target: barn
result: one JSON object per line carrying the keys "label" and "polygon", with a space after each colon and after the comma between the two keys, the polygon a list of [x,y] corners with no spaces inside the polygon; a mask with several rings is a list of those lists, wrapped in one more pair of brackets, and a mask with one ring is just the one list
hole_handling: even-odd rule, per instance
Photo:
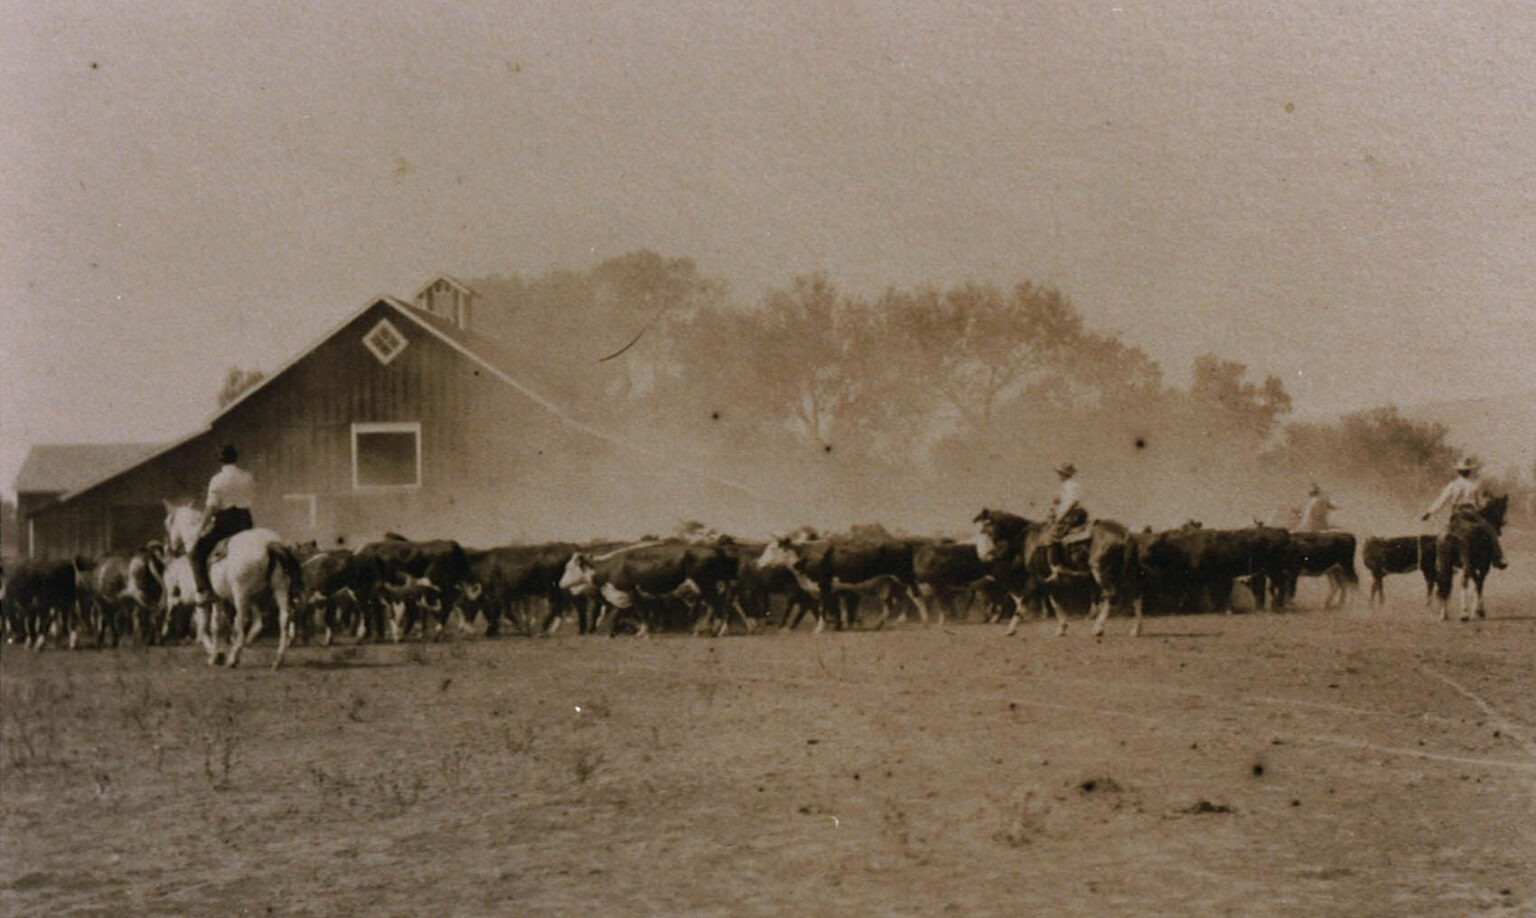
{"label": "barn", "polygon": [[203,427],[28,508],[22,525],[30,534],[29,554],[42,557],[91,556],[136,546],[161,535],[165,500],[201,501],[220,444],[233,443],[259,484],[254,519],[293,541],[356,545],[392,530],[413,538],[451,537],[475,546],[548,539],[622,538],[672,531],[689,518],[746,531],[765,527],[771,501],[741,484],[718,479],[681,458],[630,444],[589,425],[521,380],[517,355],[473,330],[474,291],[446,276],[425,285],[410,302],[385,295],[367,303],[307,349],[226,406]]}

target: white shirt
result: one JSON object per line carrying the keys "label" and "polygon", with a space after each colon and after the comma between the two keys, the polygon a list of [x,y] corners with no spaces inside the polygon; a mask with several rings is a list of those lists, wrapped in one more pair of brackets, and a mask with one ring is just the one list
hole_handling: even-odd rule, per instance
{"label": "white shirt", "polygon": [[1325,495],[1319,494],[1309,500],[1303,511],[1299,527],[1300,531],[1322,531],[1329,528],[1328,513],[1333,509],[1340,509]]}
{"label": "white shirt", "polygon": [[1058,493],[1051,506],[1050,519],[1055,520],[1060,518],[1071,509],[1079,504],[1079,482],[1075,476],[1062,481]]}
{"label": "white shirt", "polygon": [[1430,507],[1426,511],[1426,515],[1432,514],[1448,504],[1453,511],[1464,506],[1480,510],[1487,502],[1488,494],[1484,485],[1479,479],[1459,476],[1448,484]]}
{"label": "white shirt", "polygon": [[214,511],[235,508],[251,508],[255,499],[255,484],[253,475],[233,464],[225,464],[209,483],[207,498],[207,508]]}

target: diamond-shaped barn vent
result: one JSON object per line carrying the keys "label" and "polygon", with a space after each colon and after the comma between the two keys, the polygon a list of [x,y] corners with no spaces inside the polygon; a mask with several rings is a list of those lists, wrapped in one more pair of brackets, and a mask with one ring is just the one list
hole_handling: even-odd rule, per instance
{"label": "diamond-shaped barn vent", "polygon": [[381,363],[387,365],[405,349],[408,343],[406,339],[388,319],[382,319],[363,337],[363,343]]}

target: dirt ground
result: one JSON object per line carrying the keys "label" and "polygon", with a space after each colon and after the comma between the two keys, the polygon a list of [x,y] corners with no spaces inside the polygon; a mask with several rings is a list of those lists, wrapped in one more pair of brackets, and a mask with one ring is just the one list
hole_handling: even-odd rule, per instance
{"label": "dirt ground", "polygon": [[1491,580],[1489,621],[1438,623],[1420,606],[1408,578],[1393,578],[1387,610],[1153,618],[1137,640],[1119,618],[1101,641],[1079,624],[1063,639],[1039,621],[1009,639],[998,625],[903,626],[886,632],[654,638],[467,639],[431,645],[299,648],[282,672],[265,670],[272,646],[257,646],[245,670],[211,670],[193,648],[30,653],[6,647],[0,678],[0,913],[8,915],[1220,915],[1379,916],[1536,914],[1536,591],[1512,595]]}

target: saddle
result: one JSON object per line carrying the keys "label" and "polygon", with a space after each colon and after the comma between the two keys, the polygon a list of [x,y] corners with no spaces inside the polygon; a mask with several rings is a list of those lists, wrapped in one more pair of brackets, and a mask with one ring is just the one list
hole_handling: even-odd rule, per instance
{"label": "saddle", "polygon": [[1072,528],[1062,535],[1059,541],[1064,545],[1071,545],[1088,541],[1092,538],[1091,521],[1086,521],[1081,524]]}

